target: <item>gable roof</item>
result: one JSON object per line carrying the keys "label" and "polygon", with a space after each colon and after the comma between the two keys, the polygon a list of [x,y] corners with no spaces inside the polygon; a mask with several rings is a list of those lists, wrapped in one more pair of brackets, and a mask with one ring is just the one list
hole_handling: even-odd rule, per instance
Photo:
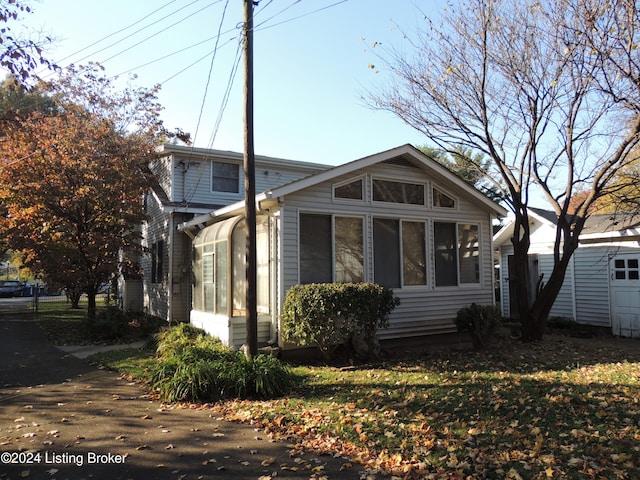
{"label": "gable roof", "polygon": [[[580,243],[595,243],[612,241],[633,240],[640,240],[640,212],[617,212],[619,213],[597,214],[588,215],[584,227],[579,237]],[[554,211],[530,207],[528,209],[530,217],[541,224],[555,228],[558,218]],[[511,221],[500,230],[494,237],[494,244],[497,248],[513,237],[513,221]]]}
{"label": "gable roof", "polygon": [[[279,198],[336,178],[356,172],[381,162],[395,160],[402,160],[422,169],[437,181],[442,181],[452,183],[499,218],[504,216],[508,213],[504,208],[454,174],[448,169],[409,144],[401,146],[340,165],[266,191],[256,195],[256,204],[266,200]],[[207,215],[196,218],[179,226],[180,230],[205,223],[215,218],[219,218],[242,213],[245,204],[244,200],[216,210]]]}

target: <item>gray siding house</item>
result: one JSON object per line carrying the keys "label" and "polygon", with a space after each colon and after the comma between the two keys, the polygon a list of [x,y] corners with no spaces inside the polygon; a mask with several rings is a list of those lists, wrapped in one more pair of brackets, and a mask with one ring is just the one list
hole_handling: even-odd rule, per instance
{"label": "gray siding house", "polygon": [[[452,332],[456,330],[454,319],[459,309],[472,303],[494,304],[494,275],[492,225],[495,218],[507,215],[503,208],[410,145],[405,145],[265,189],[257,195],[258,304],[259,342],[283,345],[279,332],[279,313],[286,292],[292,285],[315,282],[375,282],[392,288],[401,301],[390,317],[390,328],[379,333],[380,339],[396,339]],[[244,201],[238,201],[185,221],[178,228],[185,239],[190,238],[194,246],[191,322],[236,348],[245,342],[244,268]]]}
{"label": "gray siding house", "polygon": [[[560,292],[552,308],[550,316],[570,319],[582,324],[610,328],[614,335],[626,337],[640,337],[640,216],[627,214],[598,214],[590,216],[580,237],[579,247],[573,255]],[[531,227],[530,264],[533,268],[531,282],[537,282],[541,276],[543,282],[549,275],[553,267],[553,247],[557,217],[553,211],[529,208]],[[510,279],[509,257],[514,253],[510,240],[513,234],[513,225],[510,221],[495,235],[494,243],[499,252],[502,315],[509,318],[517,318],[517,314]]]}
{"label": "gray siding house", "polygon": [[[144,311],[172,322],[189,322],[192,300],[191,295],[193,282],[192,263],[192,243],[188,236],[178,231],[177,227],[193,218],[234,203],[244,198],[243,155],[239,153],[172,145],[163,145],[158,150],[159,156],[149,167],[156,177],[156,183],[146,196],[145,201],[147,220],[141,227],[142,242],[146,252],[139,261],[143,271],[142,275],[121,275],[119,289],[121,307],[126,310]],[[256,184],[260,191],[313,175],[330,167],[324,165],[259,156],[256,156]]]}

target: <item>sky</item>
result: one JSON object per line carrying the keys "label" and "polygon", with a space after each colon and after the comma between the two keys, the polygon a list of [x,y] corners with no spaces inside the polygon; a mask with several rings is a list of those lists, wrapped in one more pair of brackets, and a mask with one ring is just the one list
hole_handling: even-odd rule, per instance
{"label": "sky", "polygon": [[[255,154],[303,161],[337,165],[404,144],[425,145],[426,138],[390,112],[372,110],[364,100],[369,92],[379,93],[393,78],[379,61],[373,46],[376,41],[388,48],[403,48],[408,44],[402,32],[412,32],[424,24],[424,14],[436,19],[441,10],[442,0],[261,0],[254,10],[254,122]],[[112,0],[105,2],[78,0],[30,0],[33,12],[22,16],[19,24],[12,24],[13,31],[34,38],[41,34],[53,37],[55,42],[45,48],[46,56],[62,67],[97,61],[105,67],[107,76],[117,76],[122,83],[135,74],[134,86],[145,87],[161,84],[159,101],[164,108],[162,118],[169,131],[178,128],[190,133],[196,147],[243,152],[243,69],[241,60],[234,75],[243,18],[243,0]],[[40,71],[44,78],[52,74]]]}

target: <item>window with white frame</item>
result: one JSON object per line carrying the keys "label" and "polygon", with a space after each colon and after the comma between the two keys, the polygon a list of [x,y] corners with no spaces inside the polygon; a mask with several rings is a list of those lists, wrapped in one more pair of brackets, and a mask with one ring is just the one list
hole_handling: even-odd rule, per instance
{"label": "window with white frame", "polygon": [[433,196],[433,206],[439,208],[455,208],[456,204],[455,199],[444,193],[438,189],[434,187],[432,190]]}
{"label": "window with white frame", "polygon": [[300,283],[357,282],[364,281],[364,240],[363,219],[359,217],[335,216],[324,214],[301,213],[299,217],[300,247]]}
{"label": "window with white frame", "polygon": [[374,282],[389,288],[397,288],[403,286],[426,285],[426,265],[425,242],[426,229],[424,222],[382,218],[373,218],[374,271]]}
{"label": "window with white frame", "polygon": [[458,224],[451,222],[434,222],[434,265],[436,286],[456,286],[460,284],[471,284],[480,282],[480,266],[479,255],[480,255],[478,226],[471,224]]}
{"label": "window with white frame", "polygon": [[372,179],[373,200],[382,202],[410,204],[415,205],[425,205],[425,185],[412,183],[378,179]]}
{"label": "window with white frame", "polygon": [[240,175],[240,168],[238,164],[222,162],[214,162],[212,164],[212,191],[219,192],[239,193]]}
{"label": "window with white frame", "polygon": [[364,200],[364,181],[362,177],[357,179],[338,184],[333,187],[334,198],[338,199],[353,200]]}

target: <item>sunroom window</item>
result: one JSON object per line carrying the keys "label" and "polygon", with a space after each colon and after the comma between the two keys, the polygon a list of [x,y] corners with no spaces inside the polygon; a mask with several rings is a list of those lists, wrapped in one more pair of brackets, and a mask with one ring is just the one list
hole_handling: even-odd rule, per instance
{"label": "sunroom window", "polygon": [[[246,312],[246,299],[245,236],[246,224],[239,216],[212,225],[199,232],[193,240],[194,254],[193,266],[196,280],[193,290],[193,310],[229,316],[244,316]],[[269,313],[270,298],[269,239],[269,224],[267,218],[259,218],[257,224],[257,289],[259,313]]]}
{"label": "sunroom window", "polygon": [[437,286],[454,286],[460,284],[480,283],[480,257],[478,226],[471,224],[458,224],[446,222],[434,222],[434,228],[435,278]]}
{"label": "sunroom window", "polygon": [[438,189],[433,187],[433,206],[441,208],[455,208],[456,204],[454,199],[449,196]]}
{"label": "sunroom window", "polygon": [[356,217],[333,216],[326,214],[311,214],[301,213],[300,218],[300,283],[358,282],[364,281],[364,235],[362,218]]}
{"label": "sunroom window", "polygon": [[334,198],[353,200],[363,200],[364,196],[363,191],[363,187],[364,183],[362,178],[338,185],[334,186]]}
{"label": "sunroom window", "polygon": [[374,218],[373,223],[374,265],[374,281],[386,287],[395,288],[402,286],[421,285],[426,285],[425,226],[425,222],[405,221],[394,219]]}
{"label": "sunroom window", "polygon": [[374,179],[372,183],[373,191],[373,200],[382,202],[399,203],[418,205],[425,205],[425,200],[424,196],[425,188],[423,184],[418,184],[378,179]]}

